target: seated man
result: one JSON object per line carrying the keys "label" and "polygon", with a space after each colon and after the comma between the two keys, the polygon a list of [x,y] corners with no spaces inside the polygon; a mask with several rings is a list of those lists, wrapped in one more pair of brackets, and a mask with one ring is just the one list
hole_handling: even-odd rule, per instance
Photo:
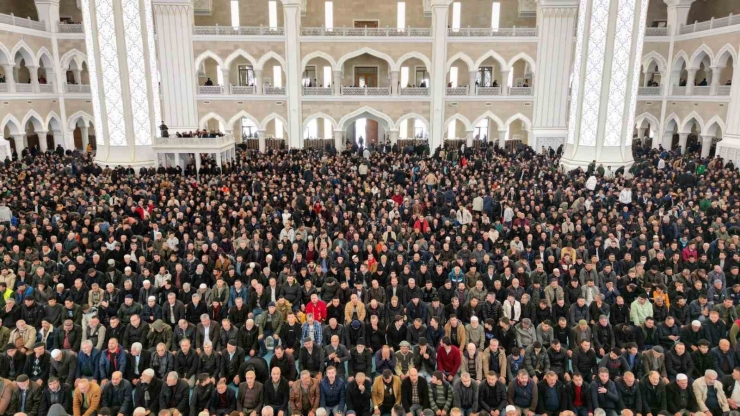
{"label": "seated man", "polygon": [[110,409],[113,414],[128,416],[133,412],[132,391],[131,383],[127,380],[123,379],[123,374],[119,371],[112,373],[111,382],[106,384],[103,388],[101,405]]}
{"label": "seated man", "polygon": [[73,416],[94,416],[99,410],[101,406],[102,390],[95,381],[90,381],[84,378],[77,381],[77,387],[74,392],[73,397]]}
{"label": "seated man", "polygon": [[230,413],[236,410],[236,402],[237,404],[235,390],[229,389],[225,381],[222,380],[217,383],[216,391],[212,396],[209,409],[211,415],[221,416],[230,415]]}
{"label": "seated man", "polygon": [[521,369],[517,372],[516,379],[511,380],[508,389],[507,396],[509,404],[515,406],[522,416],[534,416],[538,403],[538,389],[534,382],[530,379],[529,374],[525,369]]}

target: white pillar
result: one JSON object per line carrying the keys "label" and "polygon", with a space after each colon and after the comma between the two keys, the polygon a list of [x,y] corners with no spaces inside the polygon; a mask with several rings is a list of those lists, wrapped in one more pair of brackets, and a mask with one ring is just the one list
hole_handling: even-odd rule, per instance
{"label": "white pillar", "polygon": [[[705,158],[709,156],[712,144],[713,138],[713,136],[709,135],[701,135],[700,137],[702,141],[701,156],[703,158]],[[717,153],[719,154],[719,148]],[[735,162],[734,159],[733,162]]]}
{"label": "white pillar", "polygon": [[718,93],[718,88],[720,84],[721,76],[721,75],[723,68],[721,67],[712,67],[712,78],[710,88],[710,95],[717,95]]}
{"label": "white pillar", "polygon": [[642,127],[637,129],[638,131],[638,139],[643,139],[645,135],[646,128]]}
{"label": "white pillar", "polygon": [[696,79],[696,77],[697,69],[688,69],[687,71],[688,75],[687,78],[685,94],[688,96],[693,95],[693,90]]}
{"label": "white pillar", "polygon": [[[647,16],[648,0],[629,1],[616,7],[610,7],[614,2],[592,0],[587,12],[578,14],[578,25],[575,49],[575,59],[568,125],[568,133],[564,154],[561,162],[567,171],[579,167],[585,168],[593,161],[616,169],[633,165],[632,146],[634,121],[642,54],[642,40],[644,36]],[[551,84],[542,77],[535,87]]]}
{"label": "white pillar", "polygon": [[[573,42],[539,42],[537,53],[538,58],[537,67],[538,78],[549,80],[551,82],[539,82],[533,85],[533,92],[537,99],[533,104],[532,135],[534,140],[540,143],[540,138],[548,138],[548,143],[560,139],[563,145],[567,136],[569,88],[575,46]],[[576,24],[579,0],[539,0],[537,13],[538,19],[538,29],[541,39],[573,39],[576,35]],[[508,85],[508,73],[502,81],[502,85]]]}
{"label": "white pillar", "polygon": [[61,130],[57,130],[59,131],[52,131],[53,137],[53,148],[50,150],[54,151],[55,150],[57,145],[63,145],[61,146],[65,147],[64,136]]}
{"label": "white pillar", "polygon": [[197,152],[194,154],[195,158],[196,174],[199,174],[202,162],[201,161],[201,154]]}
{"label": "white pillar", "polygon": [[89,127],[86,125],[80,128],[81,132],[82,150],[85,152],[89,143]]}
{"label": "white pillar", "polygon": [[263,94],[263,70],[254,70],[255,78],[255,92],[258,96]]}
{"label": "white pillar", "polygon": [[228,68],[221,67],[222,78],[224,82],[223,89],[223,94],[226,95],[231,95],[230,80],[229,75],[230,77],[230,69]]}
{"label": "white pillar", "polygon": [[47,148],[47,142],[46,138],[48,131],[46,131],[40,130],[35,132],[38,137],[39,145],[39,149],[42,153],[46,152]]}
{"label": "white pillar", "polygon": [[505,96],[509,96],[509,74],[510,74],[512,70],[510,69],[508,70],[503,70],[501,71],[502,77],[501,90],[501,94]]}
{"label": "white pillar", "polygon": [[53,68],[44,68],[46,73],[46,81],[48,86],[49,84],[52,88],[52,93],[63,92],[57,90],[55,78],[55,73]]}
{"label": "white pillar", "polygon": [[60,20],[60,0],[34,0],[38,15],[39,21],[44,22],[48,30],[53,33],[58,32],[58,27]]}
{"label": "white pillar", "polygon": [[681,154],[684,155],[686,154],[686,149],[687,141],[689,134],[690,133],[679,133],[679,145]]}
{"label": "white pillar", "polygon": [[397,130],[391,130],[389,136],[391,146],[397,144],[399,137],[399,131]]}
{"label": "white pillar", "polygon": [[669,151],[672,150],[673,133],[669,132],[668,133],[664,133],[662,139],[662,145],[664,149]]}
{"label": "white pillar", "polygon": [[222,167],[222,153],[220,152],[216,152],[215,154],[215,158],[217,166],[220,168]]}
{"label": "white pillar", "polygon": [[66,126],[69,128],[65,132],[65,136],[62,142],[55,142],[55,149],[57,144],[61,144],[65,150],[75,150],[74,137],[74,131],[76,127],[74,124],[70,126]]}
{"label": "white pillar", "polygon": [[266,151],[266,130],[258,130],[258,141],[259,146],[258,146],[260,154],[261,153],[265,153]]}
{"label": "white pillar", "polygon": [[650,74],[651,74],[647,68],[643,71],[643,87],[649,87],[650,79]]}
{"label": "white pillar", "polygon": [[[173,77],[182,77],[183,82],[192,82],[195,76],[184,64],[185,59],[173,63],[168,50],[161,50],[157,60],[156,52],[153,7],[150,1],[136,1],[114,2],[103,2],[95,0],[79,0],[84,23],[87,56],[90,62],[95,62],[95,72],[90,72],[90,78],[96,80],[96,88],[91,91],[97,140],[97,149],[94,160],[98,165],[129,166],[136,170],[144,166],[152,166],[154,162],[153,139],[160,134],[158,127],[162,120],[158,72],[162,73],[163,80]],[[170,47],[169,28],[164,21],[158,33],[160,40]],[[187,85],[177,92],[177,96],[187,101]],[[177,74],[168,75],[168,71],[177,71]],[[189,26],[178,30],[192,30]],[[171,0],[161,0],[170,5]],[[192,56],[188,60],[192,68]],[[187,36],[178,32],[178,36]],[[114,61],[110,56],[118,57]]]}
{"label": "white pillar", "polygon": [[476,84],[477,70],[474,71],[469,71],[468,78],[469,79],[468,86],[468,95],[473,96],[477,95],[476,87],[475,82]]}
{"label": "white pillar", "polygon": [[429,135],[429,144],[430,152],[434,153],[435,149],[443,144],[444,137],[445,101],[446,84],[445,80],[446,74],[442,69],[446,67],[447,43],[446,44],[448,21],[448,10],[452,0],[429,0],[432,11],[432,34],[433,38],[431,67],[435,69],[432,73],[431,86],[431,123]]}
{"label": "white pillar", "polygon": [[15,87],[16,83],[15,70],[14,71],[15,64],[7,64],[2,66],[3,68],[5,77],[5,81],[7,85],[8,92],[15,92],[16,88]]}
{"label": "white pillar", "polygon": [[73,77],[74,82],[78,85],[81,85],[82,83],[81,70],[79,69],[72,69]]}
{"label": "white pillar", "polygon": [[15,149],[19,159],[22,157],[22,151],[26,148],[25,141],[26,137],[24,134],[21,134],[13,136],[13,139],[15,143]]}
{"label": "white pillar", "polygon": [[333,87],[333,95],[336,96],[342,95],[341,94],[342,74],[342,70],[333,70],[332,74],[333,76],[332,89]]}
{"label": "white pillar", "polygon": [[505,141],[507,134],[507,130],[505,129],[501,129],[503,130],[498,130],[498,147],[502,149],[505,148]]}
{"label": "white pillar", "polygon": [[27,66],[32,87],[32,91],[36,93],[38,93],[40,89],[39,90],[38,71],[38,67],[36,66]]}
{"label": "white pillar", "polygon": [[338,129],[333,130],[333,134],[335,149],[339,152],[343,151],[344,149],[343,135],[343,131]]}
{"label": "white pillar", "polygon": [[163,101],[161,120],[155,120],[157,127],[162,120],[168,126],[170,135],[174,135],[179,132],[186,132],[196,130],[198,126],[196,92],[197,84],[191,81],[196,78],[195,59],[192,46],[193,20],[192,0],[153,0],[153,9],[157,34],[158,58],[157,62],[159,66]]}
{"label": "white pillar", "polygon": [[400,95],[400,88],[404,87],[403,86],[399,86],[399,71],[391,71],[390,74],[391,78],[390,83],[391,81],[391,95],[394,96]]}
{"label": "white pillar", "polygon": [[285,41],[286,80],[285,85],[288,98],[287,112],[287,124],[286,128],[288,135],[287,140],[288,148],[303,148],[302,110],[300,96],[302,74],[300,45],[299,42],[302,0],[282,0],[283,6]]}
{"label": "white pillar", "polygon": [[664,0],[667,6],[667,23],[669,31],[669,35],[673,36],[674,35],[679,34],[679,29],[680,25],[688,24],[687,20],[690,7],[695,0]]}
{"label": "white pillar", "polygon": [[466,147],[471,148],[473,147],[474,137],[474,130],[469,130],[471,131],[466,131]]}
{"label": "white pillar", "polygon": [[725,162],[732,160],[735,166],[740,166],[740,88],[736,87],[740,84],[740,70],[734,70],[732,78],[732,87],[730,93],[730,101],[727,112],[726,121],[726,131],[722,132],[722,140],[717,143],[716,155],[723,158]]}

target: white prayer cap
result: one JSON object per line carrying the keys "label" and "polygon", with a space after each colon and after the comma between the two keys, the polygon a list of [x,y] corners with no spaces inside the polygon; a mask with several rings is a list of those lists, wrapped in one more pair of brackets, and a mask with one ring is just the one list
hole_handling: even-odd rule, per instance
{"label": "white prayer cap", "polygon": [[699,327],[701,326],[701,322],[697,320],[693,320],[695,321],[692,321],[692,326]]}
{"label": "white prayer cap", "polygon": [[61,354],[61,351],[58,349],[54,349],[51,353],[51,357],[55,359],[56,358]]}
{"label": "white prayer cap", "polygon": [[688,380],[688,378],[685,374],[681,373],[676,376],[676,380]]}

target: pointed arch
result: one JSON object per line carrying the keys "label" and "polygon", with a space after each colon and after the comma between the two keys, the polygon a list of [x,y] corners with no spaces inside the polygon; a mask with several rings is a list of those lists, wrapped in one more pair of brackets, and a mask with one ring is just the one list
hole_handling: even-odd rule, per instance
{"label": "pointed arch", "polygon": [[339,129],[343,130],[346,128],[345,124],[354,118],[363,114],[363,113],[367,113],[373,116],[386,122],[389,129],[395,129],[395,124],[391,118],[387,115],[375,109],[368,106],[364,106],[344,116],[340,119],[338,123]]}
{"label": "pointed arch", "polygon": [[251,63],[253,68],[256,68],[258,61],[251,55],[242,49],[238,49],[230,54],[224,61],[224,68],[230,68],[233,61],[239,57],[243,57],[244,58]]}
{"label": "pointed arch", "polygon": [[657,117],[647,112],[644,112],[635,118],[635,127],[640,128],[642,127],[643,122],[647,120],[653,129],[657,129],[659,127],[660,123]]}
{"label": "pointed arch", "polygon": [[395,126],[391,128],[395,129],[393,130],[398,130],[400,129],[400,125],[403,121],[411,119],[420,119],[424,123],[427,130],[427,132],[430,128],[430,124],[428,120],[423,116],[417,113],[412,112],[404,115],[399,118],[396,122]]}
{"label": "pointed arch", "polygon": [[275,52],[270,50],[269,52],[262,56],[259,60],[255,66],[255,70],[263,70],[264,64],[270,59],[275,59],[281,64],[283,71],[286,71],[286,64],[284,58]]}
{"label": "pointed arch", "polygon": [[5,127],[9,127],[10,135],[16,135],[24,133],[21,122],[17,118],[11,114],[6,114],[6,115],[0,124],[0,135],[4,135]]}
{"label": "pointed arch", "polygon": [[465,127],[466,131],[473,131],[474,127],[471,123],[466,117],[459,113],[455,113],[446,120],[444,124],[444,125],[445,132],[450,122],[454,120],[456,121],[460,121]]}
{"label": "pointed arch", "polygon": [[222,67],[224,66],[223,62],[220,57],[213,52],[209,50],[202,52],[195,60],[195,67],[197,72],[199,68],[203,61],[204,61],[208,58],[210,58],[216,61],[218,65]]}
{"label": "pointed arch", "polygon": [[700,115],[693,110],[683,121],[679,130],[679,132],[684,133],[689,133],[691,132],[690,128],[687,128],[692,120],[696,123],[697,131],[701,133],[704,129],[704,122]]}
{"label": "pointed arch", "polygon": [[73,130],[76,126],[79,119],[82,119],[88,126],[94,124],[92,123],[93,117],[86,112],[82,111],[78,111],[68,118],[67,124],[67,128]]}
{"label": "pointed arch", "polygon": [[212,119],[216,119],[225,128],[228,126],[226,122],[221,115],[211,112],[202,117],[199,122],[198,126],[202,129],[207,127],[207,125],[208,121]]}
{"label": "pointed arch", "polygon": [[714,55],[710,48],[705,44],[703,43],[692,55],[689,62],[690,62],[689,69],[698,69],[705,56],[709,58],[710,63],[714,61]]}
{"label": "pointed arch", "polygon": [[274,112],[267,116],[263,119],[261,124],[259,124],[261,130],[266,130],[267,128],[268,123],[273,120],[279,120],[283,123],[283,128],[287,130],[288,123],[287,122],[284,117]]}
{"label": "pointed arch", "polygon": [[675,123],[677,130],[680,129],[681,125],[681,121],[679,117],[677,116],[675,112],[669,115],[665,120],[663,126],[663,133],[667,132],[667,129],[671,122]]}
{"label": "pointed arch", "polygon": [[712,67],[718,67],[722,68],[726,67],[728,60],[732,57],[733,66],[737,59],[737,53],[735,49],[730,43],[724,45],[715,56],[715,58],[712,62]]}
{"label": "pointed arch", "polygon": [[676,55],[673,61],[672,66],[672,71],[676,72],[681,71],[681,62],[682,60],[686,67],[686,69],[688,69],[690,60],[688,56],[685,51],[681,50]]}
{"label": "pointed arch", "polygon": [[33,125],[35,130],[45,130],[44,123],[45,119],[38,114],[35,110],[29,110],[22,121],[22,128],[26,129],[24,128],[30,120]]}
{"label": "pointed arch", "polygon": [[239,111],[239,112],[229,119],[228,123],[224,125],[232,131],[234,131],[235,126],[237,121],[239,121],[243,118],[247,118],[251,120],[259,129],[260,123],[255,117],[248,113],[244,110]]}
{"label": "pointed arch", "polygon": [[723,133],[725,132],[726,126],[723,120],[717,115],[714,115],[709,121],[705,123],[705,128],[701,132],[701,136],[711,136],[715,137],[718,129]]}
{"label": "pointed arch", "polygon": [[44,68],[53,69],[53,59],[50,57],[53,56],[46,47],[42,47],[37,54],[36,59],[36,66],[40,67],[43,62]]}
{"label": "pointed arch", "polygon": [[54,111],[51,111],[47,116],[44,125],[47,130],[48,131],[53,130],[49,128],[51,121],[55,121],[58,126],[58,130],[60,131],[62,130],[62,126],[61,119]]}
{"label": "pointed arch", "polygon": [[665,74],[667,67],[667,62],[664,57],[655,51],[651,51],[642,58],[642,64],[643,68],[647,68],[651,62],[655,62],[658,66],[658,70],[661,74]]}
{"label": "pointed arch", "polygon": [[508,123],[505,124],[500,118],[491,111],[488,111],[483,114],[474,120],[472,125],[474,129],[483,119],[488,118],[492,119],[497,125],[497,130],[501,130],[504,126],[508,127]]}
{"label": "pointed arch", "polygon": [[82,65],[82,64],[87,61],[86,55],[80,51],[76,49],[72,49],[63,55],[60,61],[61,68],[65,71],[70,68],[71,62],[74,61],[79,69]]}
{"label": "pointed arch", "polygon": [[14,58],[11,54],[9,50],[4,45],[0,43],[0,65],[5,65],[14,62]]}
{"label": "pointed arch", "polygon": [[509,61],[507,65],[507,70],[511,70],[516,62],[521,59],[528,63],[532,74],[536,74],[536,67],[535,60],[531,56],[524,52],[520,52],[512,58]]}
{"label": "pointed arch", "polygon": [[331,66],[333,71],[340,70],[342,69],[337,66],[337,63],[332,56],[325,52],[321,51],[315,51],[310,53],[303,57],[301,64],[302,72],[305,71],[306,67],[311,60],[315,58],[321,58],[329,62]]}
{"label": "pointed arch", "polygon": [[20,53],[23,60],[25,60],[26,66],[31,66],[36,64],[35,55],[30,47],[21,39],[14,47],[12,51],[11,58],[16,65],[20,63],[15,60],[17,54]]}
{"label": "pointed arch", "polygon": [[499,65],[499,69],[504,70],[508,67],[506,61],[503,57],[493,50],[489,50],[482,55],[474,64],[474,69],[478,69],[487,58],[493,58]]}
{"label": "pointed arch", "polygon": [[345,62],[348,60],[364,54],[368,54],[377,58],[385,60],[388,64],[389,68],[393,68],[395,64],[394,60],[388,55],[384,53],[380,52],[368,47],[363,47],[363,48],[350,52],[341,57],[337,64],[337,68],[342,69]]}
{"label": "pointed arch", "polygon": [[519,120],[524,124],[524,128],[527,132],[531,132],[532,127],[531,120],[526,116],[521,113],[517,113],[508,118],[505,124],[506,129],[508,130],[510,126],[514,121]]}
{"label": "pointed arch", "polygon": [[302,125],[302,131],[305,131],[309,122],[312,120],[319,118],[322,118],[331,122],[333,131],[334,130],[338,130],[339,126],[336,120],[332,117],[322,112],[318,112],[320,113],[315,113],[311,115],[307,118],[304,121]]}
{"label": "pointed arch", "polygon": [[401,66],[406,59],[416,58],[420,60],[425,64],[427,72],[429,72],[430,76],[431,76],[433,68],[431,68],[432,65],[430,60],[423,54],[414,50],[413,52],[409,52],[400,57],[396,62],[392,70],[396,71],[400,71]]}
{"label": "pointed arch", "polygon": [[449,71],[452,65],[457,59],[461,60],[467,64],[468,68],[468,72],[473,71],[477,68],[473,60],[469,56],[462,52],[458,52],[450,58],[448,60],[446,64],[446,72],[450,72]]}

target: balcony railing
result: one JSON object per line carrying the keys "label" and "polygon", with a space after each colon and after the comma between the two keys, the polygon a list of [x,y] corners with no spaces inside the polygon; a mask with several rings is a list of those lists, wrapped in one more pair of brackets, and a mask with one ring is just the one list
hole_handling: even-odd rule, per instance
{"label": "balcony railing", "polygon": [[267,95],[285,95],[286,91],[285,87],[265,87],[264,90],[264,94]]}
{"label": "balcony railing", "polygon": [[90,85],[67,84],[64,84],[65,86],[65,92],[70,93],[89,93],[91,92]]}
{"label": "balcony railing", "polygon": [[451,96],[464,96],[468,95],[468,87],[447,87],[446,91],[446,95]]}
{"label": "balcony railing", "polygon": [[667,36],[668,34],[668,27],[647,27],[645,31],[645,36]]}
{"label": "balcony railing", "polygon": [[712,18],[711,20],[702,22],[695,22],[694,24],[684,25],[680,26],[680,34],[694,33],[723,27],[731,26],[740,24],[740,15],[734,15],[730,14],[729,16],[717,19]]}
{"label": "balcony railing", "polygon": [[671,95],[676,96],[682,96],[686,95],[686,86],[673,85],[671,92]]}
{"label": "balcony railing", "polygon": [[343,96],[389,96],[391,93],[391,87],[343,87],[341,91]]}
{"label": "balcony railing", "polygon": [[732,86],[730,85],[724,85],[718,87],[717,95],[724,96],[729,96],[731,92]]}
{"label": "balcony railing", "polygon": [[429,94],[429,88],[423,87],[408,87],[406,88],[401,88],[400,91],[400,95],[405,96],[428,96]]}
{"label": "balcony railing", "polygon": [[6,93],[8,90],[8,84],[6,83],[0,83],[0,93]]}
{"label": "balcony railing", "polygon": [[193,35],[206,35],[229,36],[284,36],[284,27],[267,27],[263,26],[255,27],[241,27],[217,26],[195,26],[193,29]]}
{"label": "balcony railing", "polygon": [[61,22],[59,24],[59,32],[62,33],[84,33],[84,28],[82,24],[69,24]]}
{"label": "balcony railing", "polygon": [[338,37],[342,36],[353,37],[427,37],[431,36],[431,28],[406,28],[402,29],[394,28],[357,28],[339,27],[335,28],[315,27],[305,27],[301,29],[301,36],[321,36]]}
{"label": "balcony railing", "polygon": [[332,94],[332,88],[322,87],[303,87],[303,95],[306,96],[331,96]]}
{"label": "balcony railing", "polygon": [[241,86],[231,85],[230,87],[230,91],[232,95],[253,95],[257,92],[255,86]]}
{"label": "balcony railing", "polygon": [[701,96],[706,96],[710,95],[710,87],[708,86],[694,86],[693,90],[692,95]]}
{"label": "balcony railing", "polygon": [[223,87],[221,86],[215,85],[217,86],[199,86],[198,88],[198,92],[199,94],[210,95],[221,95],[223,92]]}
{"label": "balcony railing", "polygon": [[17,82],[16,87],[16,92],[21,93],[29,93],[33,92],[33,88],[32,84],[18,84]]}
{"label": "balcony railing", "polygon": [[497,96],[501,95],[501,88],[500,86],[498,87],[477,87],[476,90],[476,95],[481,96]]}
{"label": "balcony railing", "polygon": [[176,137],[172,134],[169,138],[155,137],[153,144],[156,147],[196,146],[209,147],[218,147],[236,142],[235,141],[233,134],[226,134],[222,136],[206,138],[194,137]]}
{"label": "balcony railing", "polygon": [[32,20],[29,18],[21,18],[17,17],[12,14],[0,14],[0,24],[6,24],[20,27],[33,29],[42,31],[46,31],[46,25],[42,22]]}
{"label": "balcony railing", "polygon": [[448,28],[448,36],[453,37],[532,37],[537,36],[537,28],[519,28],[515,27],[511,28],[500,28],[496,29],[490,28],[460,28],[458,29]]}
{"label": "balcony railing", "polygon": [[531,87],[513,87],[509,88],[509,95],[514,96],[532,96],[533,94],[533,88]]}
{"label": "balcony railing", "polygon": [[640,87],[638,90],[638,95],[643,96],[658,96],[662,95],[662,87],[658,86],[660,87]]}
{"label": "balcony railing", "polygon": [[54,91],[54,86],[51,84],[40,84],[39,87],[39,92],[44,93],[53,93]]}

